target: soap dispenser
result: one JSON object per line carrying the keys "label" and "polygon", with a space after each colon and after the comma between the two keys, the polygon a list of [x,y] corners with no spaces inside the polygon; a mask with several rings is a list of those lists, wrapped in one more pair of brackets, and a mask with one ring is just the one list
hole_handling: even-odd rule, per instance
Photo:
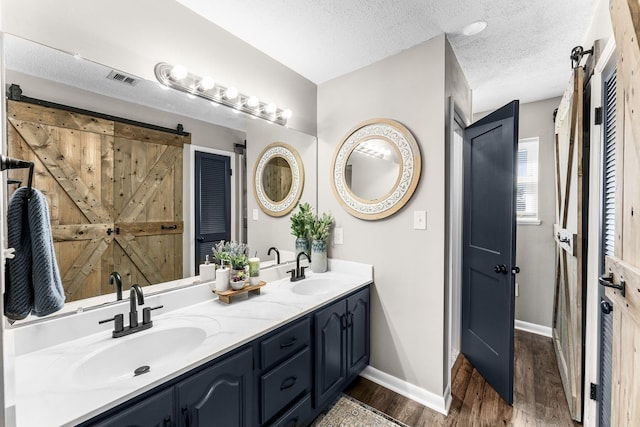
{"label": "soap dispenser", "polygon": [[211,282],[216,280],[216,267],[215,263],[211,263],[209,259],[209,255],[206,255],[205,259],[205,263],[200,265],[200,280],[202,283]]}

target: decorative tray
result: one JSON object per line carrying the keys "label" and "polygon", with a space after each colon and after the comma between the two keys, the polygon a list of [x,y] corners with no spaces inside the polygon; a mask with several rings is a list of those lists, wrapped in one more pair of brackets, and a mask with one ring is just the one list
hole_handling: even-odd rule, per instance
{"label": "decorative tray", "polygon": [[214,291],[219,297],[220,301],[230,305],[232,297],[245,293],[250,293],[258,295],[260,294],[260,288],[266,285],[266,281],[261,281],[256,285],[249,285],[248,281],[244,288],[237,290],[230,289],[225,291]]}

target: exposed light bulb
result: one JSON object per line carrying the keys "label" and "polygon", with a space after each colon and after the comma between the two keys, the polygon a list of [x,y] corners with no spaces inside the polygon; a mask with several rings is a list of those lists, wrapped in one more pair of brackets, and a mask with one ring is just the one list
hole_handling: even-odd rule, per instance
{"label": "exposed light bulb", "polygon": [[258,97],[254,96],[251,96],[247,99],[246,104],[247,106],[251,108],[255,108],[259,106],[259,101]]}
{"label": "exposed light bulb", "polygon": [[276,112],[277,108],[276,104],[274,103],[268,103],[265,109],[265,111],[269,114],[273,114]]}
{"label": "exposed light bulb", "polygon": [[199,84],[200,89],[204,91],[212,89],[215,85],[215,83],[214,79],[209,76],[204,76],[201,80]]}
{"label": "exposed light bulb", "polygon": [[172,68],[170,73],[172,78],[176,80],[180,80],[184,79],[187,75],[188,74],[188,70],[183,65],[177,64]]}
{"label": "exposed light bulb", "polygon": [[291,118],[292,114],[292,111],[289,109],[285,109],[282,113],[282,117],[285,119],[287,119]]}
{"label": "exposed light bulb", "polygon": [[238,94],[238,90],[234,87],[228,87],[225,92],[225,98],[229,100],[233,100],[233,99],[237,98]]}

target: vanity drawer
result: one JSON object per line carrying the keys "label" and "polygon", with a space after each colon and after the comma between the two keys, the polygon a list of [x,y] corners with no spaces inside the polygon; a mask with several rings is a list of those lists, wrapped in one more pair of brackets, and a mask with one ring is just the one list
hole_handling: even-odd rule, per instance
{"label": "vanity drawer", "polygon": [[311,395],[307,394],[303,399],[272,424],[273,427],[298,427],[306,425],[306,423],[312,412],[311,401]]}
{"label": "vanity drawer", "polygon": [[260,377],[261,389],[261,422],[263,423],[267,421],[302,394],[309,392],[311,388],[311,374],[312,370],[311,361],[311,354],[308,346],[302,351],[266,374]]}
{"label": "vanity drawer", "polygon": [[261,361],[263,369],[267,368],[295,353],[305,346],[309,344],[310,330],[310,322],[309,318],[305,318],[294,325],[288,327],[273,336],[262,341],[261,346]]}

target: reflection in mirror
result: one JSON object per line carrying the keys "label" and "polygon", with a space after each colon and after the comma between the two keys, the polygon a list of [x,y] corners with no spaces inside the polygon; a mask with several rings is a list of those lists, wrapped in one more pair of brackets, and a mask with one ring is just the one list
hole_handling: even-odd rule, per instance
{"label": "reflection in mirror", "polygon": [[369,139],[355,146],[347,161],[345,172],[345,180],[348,187],[355,196],[363,200],[370,201],[376,200],[384,197],[395,187],[398,177],[400,166],[398,159],[399,155],[395,146],[383,139]]}
{"label": "reflection in mirror", "polygon": [[266,196],[273,202],[282,202],[288,195],[292,187],[292,176],[291,166],[284,157],[277,157],[271,158],[265,166],[262,175],[263,190]]}
{"label": "reflection in mirror", "polygon": [[421,159],[419,147],[411,132],[400,123],[389,119],[371,119],[360,124],[344,138],[334,154],[331,170],[331,183],[334,194],[345,210],[352,215],[362,219],[373,220],[384,218],[394,214],[408,202],[416,188],[421,175]]}
{"label": "reflection in mirror", "polygon": [[277,142],[267,146],[260,155],[255,165],[253,176],[254,190],[256,200],[263,211],[272,217],[281,217],[290,212],[297,204],[304,188],[304,168],[300,156],[295,148],[288,144]]}
{"label": "reflection in mirror", "polygon": [[[66,53],[13,36],[5,34],[3,40],[5,83],[19,85],[25,96],[172,129],[181,124],[192,140],[181,149],[182,162],[167,163],[174,190],[163,187],[150,198],[150,204],[156,207],[144,214],[144,222],[157,222],[159,232],[172,234],[182,240],[182,252],[172,255],[172,263],[182,262],[180,277],[149,274],[147,278],[141,268],[118,267],[125,291],[134,283],[151,284],[178,279],[146,291],[150,293],[165,289],[193,284],[195,279],[185,279],[194,275],[199,235],[196,234],[194,188],[195,156],[197,151],[214,152],[230,158],[233,171],[231,191],[231,240],[246,242],[252,235],[251,252],[259,252],[265,261],[268,248],[275,245],[285,252],[288,248],[277,242],[277,237],[267,234],[271,227],[262,228],[259,233],[251,230],[263,224],[247,221],[246,174],[246,156],[262,150],[275,132],[281,141],[304,141],[303,147],[309,147],[303,160],[315,166],[315,157],[309,157],[315,150],[315,137],[238,114],[225,107],[212,107],[211,103],[202,99],[193,99],[182,93],[161,88],[159,84],[98,64],[76,58]],[[100,142],[96,142],[94,166],[102,167],[122,155],[125,164],[132,160],[130,171],[138,182],[122,193],[130,197],[144,180],[134,162],[149,171],[162,159],[163,153],[171,144],[141,151],[144,146],[134,135],[129,135],[132,146],[117,137],[114,144],[135,148],[133,152],[123,151],[101,160]],[[79,275],[74,285],[77,298],[67,298],[63,314],[115,301],[116,289],[108,284],[108,276],[116,265],[108,263],[109,256],[90,259],[107,274],[94,279],[99,297],[79,291],[85,283]],[[79,212],[73,214],[78,221],[92,227],[92,231],[100,234],[98,241],[121,239],[127,230],[120,226],[121,235],[115,234],[114,205],[126,209],[125,202],[106,203],[105,218],[114,220],[100,222],[96,225]],[[121,248],[120,257],[127,253],[143,264],[164,265],[163,244]],[[182,192],[182,224],[158,217],[163,199]],[[43,173],[36,175],[35,184],[48,196],[50,205],[57,205],[50,200],[66,200],[70,197],[51,179],[45,182]],[[60,256],[66,264],[60,269],[68,272],[71,267],[91,272],[94,267],[81,266]],[[82,160],[77,165],[85,165],[84,176],[96,175],[97,169]],[[88,188],[95,192],[98,184],[86,180]],[[205,181],[202,191],[209,191],[210,185]],[[85,243],[75,243],[79,252]],[[315,193],[315,180],[309,191]],[[96,213],[89,209],[85,212],[90,216]],[[28,156],[13,152],[14,157]],[[31,316],[21,323],[34,321]],[[166,161],[173,156],[164,155]],[[131,225],[140,224],[137,219]],[[110,227],[113,234],[106,233]]]}

